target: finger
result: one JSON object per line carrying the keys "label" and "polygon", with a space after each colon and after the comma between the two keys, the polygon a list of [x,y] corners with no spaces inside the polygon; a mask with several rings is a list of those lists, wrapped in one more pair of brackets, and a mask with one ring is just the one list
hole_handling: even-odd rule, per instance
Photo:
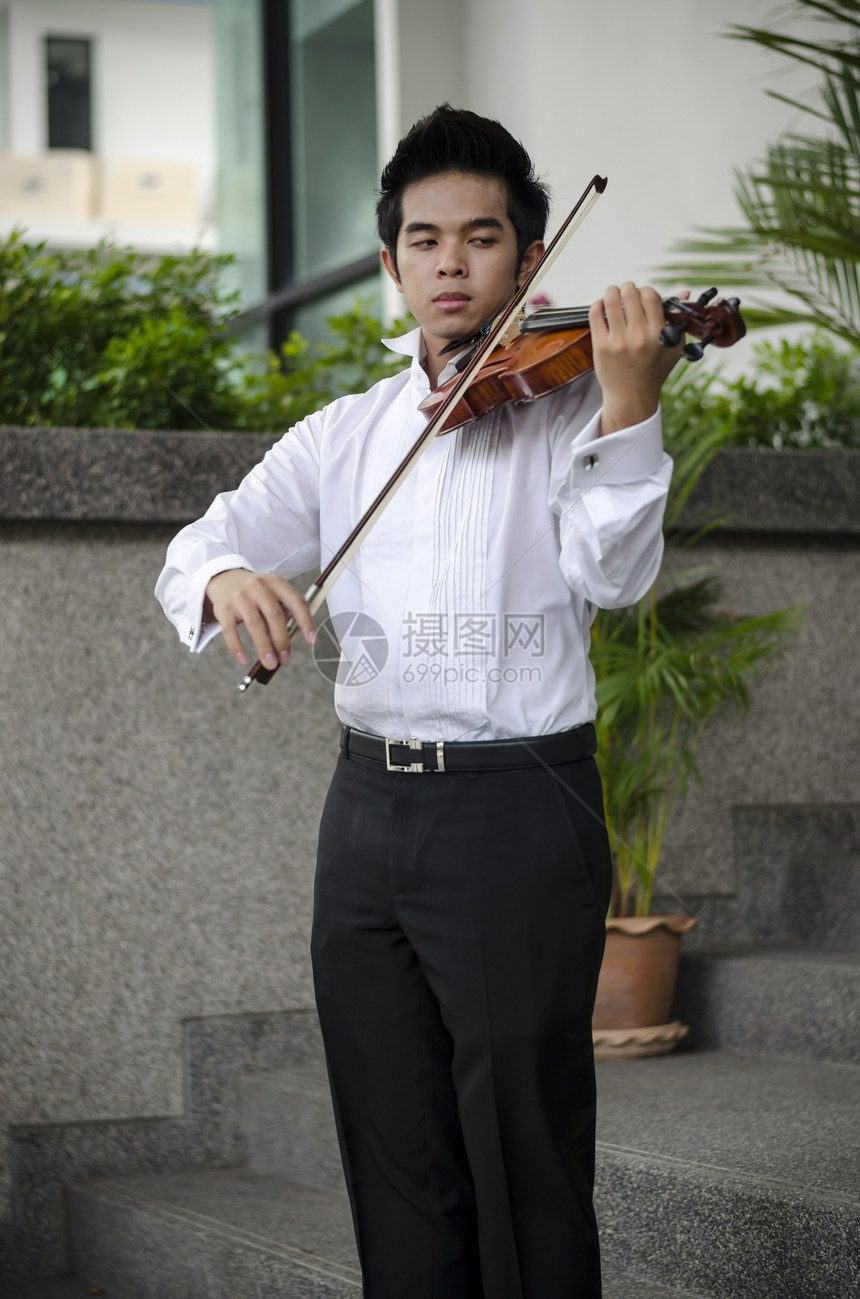
{"label": "finger", "polygon": [[279,662],[279,651],[276,647],[276,641],[280,640],[280,650],[289,658],[289,638],[286,632],[286,621],[283,610],[278,602],[272,598],[267,607],[265,598],[258,593],[244,590],[236,602],[238,613],[245,625],[258,657],[265,667],[272,669],[277,667]]}
{"label": "finger", "polygon": [[290,657],[291,641],[296,632],[289,629],[288,618],[293,618],[308,642],[312,644],[316,638],[314,623],[306,602],[297,590],[277,574],[253,574],[236,594],[233,607],[239,620],[244,621],[264,666],[271,667],[275,662],[286,663]]}
{"label": "finger", "polygon": [[287,582],[276,575],[272,575],[271,583],[273,592],[279,601],[288,611],[295,620],[307,643],[312,645],[316,639],[316,629],[312,614],[307,603],[301,594]]}
{"label": "finger", "polygon": [[266,618],[274,649],[281,664],[286,663],[290,657],[293,639],[296,633],[291,605],[301,599],[296,591],[291,591],[290,604],[283,598],[279,598],[275,591],[271,589],[269,597],[260,608]]}
{"label": "finger", "polygon": [[635,329],[644,327],[649,335],[653,334],[654,329],[661,329],[665,323],[665,318],[661,296],[653,286],[643,286],[639,288],[634,282],[624,282],[621,291],[626,320],[629,326]]}
{"label": "finger", "polygon": [[227,648],[236,661],[245,666],[248,661],[248,656],[243,646],[238,633],[238,622],[229,612],[224,612],[219,620],[222,637]]}
{"label": "finger", "polygon": [[279,662],[286,662],[289,657],[289,639],[284,611],[277,597],[271,589],[271,577],[267,574],[252,573],[248,575],[225,603],[224,610],[232,621],[245,623],[259,657],[266,667],[275,668]]}
{"label": "finger", "polygon": [[657,290],[650,286],[644,286],[639,293],[639,300],[645,322],[650,333],[659,333],[665,325],[665,315],[662,300]]}
{"label": "finger", "polygon": [[599,339],[608,333],[608,326],[606,317],[604,299],[601,298],[594,301],[589,310],[589,327],[593,338]]}
{"label": "finger", "polygon": [[625,328],[625,312],[622,294],[624,290],[615,285],[610,285],[605,289],[603,302],[608,333],[618,332]]}

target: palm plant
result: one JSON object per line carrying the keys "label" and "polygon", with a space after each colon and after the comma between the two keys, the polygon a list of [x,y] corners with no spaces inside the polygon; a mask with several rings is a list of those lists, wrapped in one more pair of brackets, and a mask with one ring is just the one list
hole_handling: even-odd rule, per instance
{"label": "palm plant", "polygon": [[777,52],[823,75],[816,100],[807,104],[772,91],[767,92],[800,111],[806,121],[812,120],[820,133],[788,133],[768,148],[763,161],[738,176],[735,193],[745,226],[702,229],[697,237],[679,242],[675,250],[684,256],[663,268],[675,278],[680,274],[690,284],[731,283],[735,289],[744,290],[744,316],[749,328],[802,323],[818,325],[860,348],[860,47],[860,0],[797,0],[787,13],[790,19],[808,19],[823,25],[830,34],[806,39],[780,31],[737,25],[730,26],[729,35]]}
{"label": "palm plant", "polygon": [[[793,609],[752,617],[737,616],[720,610],[721,582],[698,569],[681,574],[658,592],[656,585],[631,609],[599,612],[593,626],[591,660],[596,674],[598,750],[614,869],[612,916],[650,915],[657,869],[671,808],[692,779],[701,779],[694,752],[707,722],[716,713],[746,710],[750,701],[750,683],[783,644],[799,613]],[[676,463],[666,518],[666,528],[675,528],[685,503],[708,462],[732,433],[725,425],[716,428],[701,407],[702,388],[710,382],[681,371],[664,389],[665,442]]]}
{"label": "palm plant", "polygon": [[796,615],[791,609],[745,619],[719,610],[721,584],[715,576],[692,573],[659,595],[654,587],[633,609],[599,614],[591,656],[597,676],[598,748],[614,867],[612,915],[648,915],[670,811],[677,797],[686,791],[690,778],[701,779],[694,754],[705,725],[713,714],[749,708],[751,680],[779,648]]}
{"label": "palm plant", "polygon": [[[671,805],[700,774],[694,751],[711,716],[749,707],[751,682],[784,644],[800,613],[789,609],[749,619],[720,610],[721,584],[717,578],[694,569],[649,592],[632,610],[600,611],[593,627],[592,659],[597,679],[599,752],[615,871],[612,915],[648,915]],[[737,178],[736,196],[745,225],[705,230],[675,247],[685,257],[666,266],[666,273],[699,287],[721,282],[744,292],[744,318],[749,328],[804,323],[819,326],[860,348],[860,0],[796,0],[787,15],[827,23],[829,36],[818,39],[739,25],[730,28],[730,36],[759,44],[823,74],[818,100],[810,105],[776,94],[815,123],[824,134],[790,133],[769,147],[762,162]],[[676,462],[666,521],[667,531],[675,528],[695,482],[720,446],[733,440],[731,421],[712,419],[704,399],[715,376],[670,379],[664,403],[667,445]]]}

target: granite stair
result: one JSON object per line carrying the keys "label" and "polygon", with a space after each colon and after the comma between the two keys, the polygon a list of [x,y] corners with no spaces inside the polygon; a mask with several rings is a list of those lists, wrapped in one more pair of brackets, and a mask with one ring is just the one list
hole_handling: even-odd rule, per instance
{"label": "granite stair", "polygon": [[[362,1291],[347,1200],[343,1190],[311,1191],[274,1174],[256,1174],[244,1168],[104,1179],[76,1187],[70,1199],[79,1277],[95,1278],[111,1299],[358,1299]],[[603,1299],[698,1299],[690,1288],[666,1285],[608,1266]]]}
{"label": "granite stair", "polygon": [[846,949],[779,944],[772,946],[746,945],[691,952],[683,955],[674,1015],[690,1026],[690,1042],[704,1047],[837,1064],[860,1065],[860,955]]}
{"label": "granite stair", "polygon": [[[678,1005],[695,1013],[695,1045],[657,1059],[599,1064],[598,1171],[596,1193],[606,1271],[605,1299],[655,1299],[671,1295],[760,1299],[843,1299],[860,1291],[860,1087],[855,1022],[860,961],[846,953],[743,950],[693,953],[684,963],[691,977]],[[348,1206],[343,1190],[321,1047],[290,1068],[246,1072],[239,1080],[240,1120],[247,1154],[243,1167],[93,1179],[68,1188],[70,1226],[78,1275],[125,1299],[295,1299],[356,1296],[361,1290]],[[807,1003],[822,1006],[831,1033],[825,1043],[820,1025],[803,1028],[799,1018]]]}
{"label": "granite stair", "polygon": [[[321,1047],[315,1059],[306,1052],[300,1066],[245,1074],[239,1080],[240,1112],[248,1157],[243,1167],[92,1179],[69,1188],[69,1222],[78,1276],[97,1281],[107,1295],[131,1299],[309,1299],[356,1297],[362,1292],[348,1202],[345,1194]],[[690,1288],[659,1283],[608,1263],[604,1292],[606,1299],[697,1299]]]}
{"label": "granite stair", "polygon": [[[700,929],[721,937],[722,946],[702,947],[696,933],[683,959],[674,1015],[690,1025],[690,1036],[673,1054],[647,1060],[599,1064],[597,1203],[605,1270],[604,1299],[847,1299],[860,1293],[860,967],[853,918],[825,909],[833,854],[811,849],[840,829],[846,880],[857,874],[860,813],[828,808],[803,812],[790,808],[738,811],[739,894],[718,905],[704,900]],[[69,1299],[97,1288],[106,1299],[341,1299],[360,1295],[360,1278],[336,1143],[318,1027],[311,1011],[190,1021],[185,1025],[188,1105],[184,1118],[19,1132],[19,1195],[34,1251],[40,1238],[76,1273],[67,1293],[23,1284],[1,1289],[2,1299]]]}

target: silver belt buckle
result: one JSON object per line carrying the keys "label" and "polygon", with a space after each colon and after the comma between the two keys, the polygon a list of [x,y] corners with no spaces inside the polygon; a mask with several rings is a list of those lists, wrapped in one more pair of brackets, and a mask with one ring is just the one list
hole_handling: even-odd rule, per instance
{"label": "silver belt buckle", "polygon": [[387,770],[393,772],[416,773],[424,773],[423,756],[413,763],[405,765],[393,764],[391,760],[390,745],[395,744],[405,745],[411,749],[423,754],[423,743],[414,736],[407,740],[390,740],[385,737],[386,766]]}

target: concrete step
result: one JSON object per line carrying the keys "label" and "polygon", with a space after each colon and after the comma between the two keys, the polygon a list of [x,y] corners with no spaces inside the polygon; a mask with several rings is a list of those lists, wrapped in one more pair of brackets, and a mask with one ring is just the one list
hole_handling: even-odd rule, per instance
{"label": "concrete step", "polygon": [[[354,1299],[362,1293],[347,1198],[341,1191],[314,1192],[273,1175],[255,1174],[243,1168],[91,1180],[70,1189],[69,1196],[78,1277],[87,1284],[105,1288],[106,1295],[128,1299],[289,1299]],[[703,1299],[688,1290],[662,1285],[609,1267],[605,1278],[604,1299]]]}
{"label": "concrete step", "polygon": [[770,949],[757,946],[695,951],[683,956],[673,1016],[690,1026],[689,1044],[705,1047],[860,1066],[860,952],[788,947]]}
{"label": "concrete step", "polygon": [[850,1066],[824,1065],[723,1052],[691,1050],[649,1060],[601,1064],[598,1068],[598,1172],[596,1198],[605,1256],[664,1284],[683,1284],[719,1299],[841,1299],[860,1293],[860,1070]]}
{"label": "concrete step", "polygon": [[[769,949],[740,947],[685,954],[673,1016],[690,1026],[689,1046],[826,1063],[860,1065],[860,953],[792,948]],[[239,1081],[240,1123],[247,1142],[248,1166],[254,1171],[288,1176],[293,1182],[317,1187],[341,1185],[340,1162],[333,1133],[331,1109],[322,1044],[318,1036],[308,1035],[301,1064],[284,1071],[245,1073]]]}
{"label": "concrete step", "polygon": [[[704,1295],[845,1297],[849,1278],[860,1286],[860,1069],[715,1051],[685,1050],[666,1057],[598,1066],[598,1122],[599,1166],[596,1193],[606,1259],[617,1268],[632,1262],[638,1274],[668,1285],[699,1287]],[[285,1174],[302,1185],[340,1186],[339,1162],[330,1101],[322,1075],[292,1070],[249,1076],[242,1082],[243,1126],[248,1138],[249,1167],[261,1174]],[[841,1257],[846,1237],[855,1240],[854,1259]],[[802,1258],[794,1258],[797,1241],[803,1241]]]}
{"label": "concrete step", "polygon": [[331,1098],[321,1046],[316,1066],[309,1060],[302,1068],[244,1074],[239,1081],[239,1117],[246,1144],[248,1169],[256,1173],[283,1176],[296,1185],[319,1189],[343,1187],[343,1176],[335,1129]]}
{"label": "concrete step", "polygon": [[246,1169],[209,1169],[180,1174],[148,1174],[92,1180],[69,1189],[70,1226],[77,1274],[82,1278],[132,1299],[301,1299],[353,1299],[361,1293],[360,1278],[345,1192],[296,1187],[283,1178],[252,1173]]}
{"label": "concrete step", "polygon": [[[860,1189],[857,1184],[860,1069],[693,1050],[655,1059],[599,1065],[598,1170],[596,1199],[608,1279],[606,1295],[624,1299],[675,1293],[738,1299],[843,1299],[860,1291]],[[131,1299],[224,1299],[254,1294],[255,1299],[357,1294],[358,1276],[347,1205],[340,1183],[331,1109],[317,1070],[305,1064],[301,1070],[276,1071],[243,1079],[244,1126],[255,1133],[247,1168],[107,1179],[71,1191],[72,1232],[80,1274]]]}
{"label": "concrete step", "polygon": [[128,1299],[128,1296],[121,1296],[117,1291],[91,1287],[82,1278],[70,1276],[69,1277],[39,1278],[17,1282],[4,1280],[0,1286],[0,1293],[4,1299],[91,1299],[92,1293],[98,1293],[100,1299]]}

